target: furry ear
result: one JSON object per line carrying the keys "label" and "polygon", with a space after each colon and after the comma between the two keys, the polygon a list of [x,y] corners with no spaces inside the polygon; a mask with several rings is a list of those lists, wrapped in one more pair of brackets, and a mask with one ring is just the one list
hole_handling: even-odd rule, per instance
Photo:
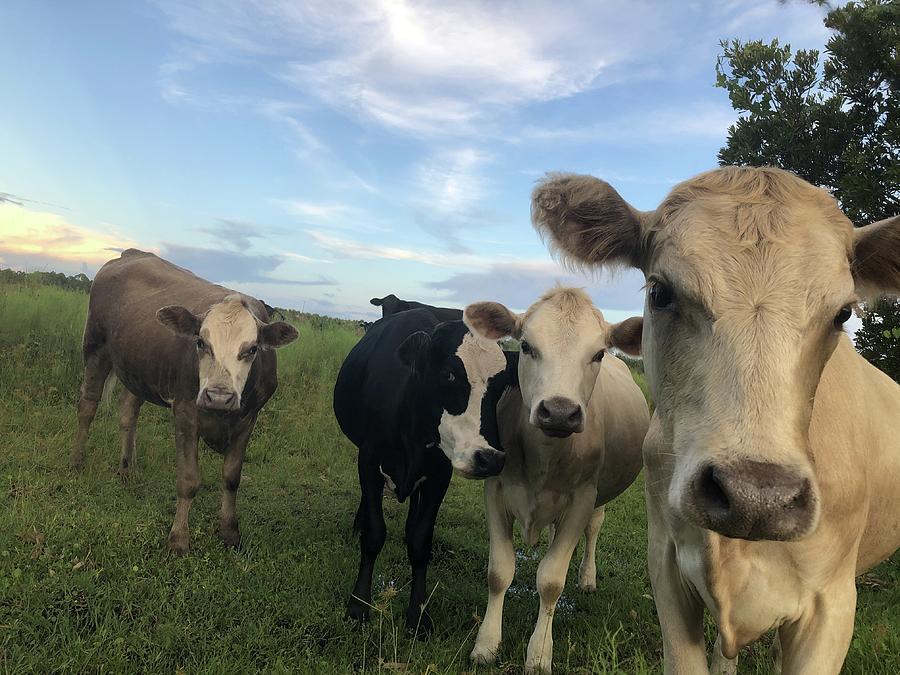
{"label": "furry ear", "polygon": [[269,324],[265,324],[259,327],[259,343],[265,347],[274,348],[281,347],[290,343],[297,339],[298,335],[297,329],[289,323],[281,321]]}
{"label": "furry ear", "polygon": [[492,340],[497,340],[504,337],[511,336],[517,339],[521,334],[521,317],[513,313],[502,304],[494,302],[479,302],[468,305],[464,311],[463,321],[473,334]]}
{"label": "furry ear", "polygon": [[640,317],[631,317],[611,327],[610,334],[611,344],[623,352],[631,356],[641,356],[642,331],[643,319]]}
{"label": "furry ear", "polygon": [[163,307],[157,311],[156,316],[158,321],[175,334],[193,337],[198,335],[202,324],[201,318],[195,315],[184,307],[172,305]]}
{"label": "furry ear", "polygon": [[624,265],[639,267],[642,262],[642,214],[625,201],[609,184],[592,176],[556,173],[547,175],[535,188],[532,195],[532,221],[541,236],[549,236],[553,247],[573,262],[592,266],[607,265]]}
{"label": "furry ear", "polygon": [[418,331],[408,336],[398,347],[396,353],[401,362],[415,371],[420,369],[420,365],[424,358],[431,341],[430,337],[425,331]]}
{"label": "furry ear", "polygon": [[858,294],[864,298],[872,298],[882,295],[900,295],[900,215],[853,230],[853,258],[851,266]]}

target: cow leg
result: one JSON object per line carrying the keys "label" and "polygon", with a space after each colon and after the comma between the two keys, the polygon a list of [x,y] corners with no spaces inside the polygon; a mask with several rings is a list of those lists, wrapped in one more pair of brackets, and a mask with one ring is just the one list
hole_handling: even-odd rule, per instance
{"label": "cow leg", "polygon": [[597,587],[596,570],[596,549],[600,531],[605,518],[605,506],[595,507],[584,533],[585,545],[582,559],[579,569],[579,586],[585,592],[595,592]]}
{"label": "cow leg", "polygon": [[255,415],[243,427],[234,434],[225,452],[222,473],[222,496],[219,523],[220,534],[225,545],[235,549],[240,547],[240,536],[236,506],[236,496],[240,483],[245,450],[256,421]]}
{"label": "cow leg", "polygon": [[782,651],[782,672],[786,675],[836,675],[840,672],[852,639],[857,595],[852,568],[842,581],[818,592],[815,609],[795,622],[783,624],[778,630]]}
{"label": "cow leg", "polygon": [[360,528],[360,562],[357,577],[346,611],[346,617],[363,622],[368,619],[371,602],[371,594],[372,578],[375,561],[383,546],[386,534],[382,505],[384,478],[380,471],[375,451],[365,448],[360,448],[358,460],[358,472],[361,491],[361,499],[354,525]]}
{"label": "cow leg", "polygon": [[452,466],[439,451],[425,450],[431,453],[423,474],[428,478],[415,491],[411,497],[406,523],[406,537],[408,557],[412,571],[412,586],[406,616],[407,628],[417,635],[424,636],[431,633],[433,626],[432,621],[425,608],[427,600],[426,585],[427,566],[431,558],[434,527],[439,509],[447,490],[452,474]]}
{"label": "cow leg", "polygon": [[711,675],[736,675],[738,658],[729,659],[722,654],[721,641],[721,634],[718,634],[713,650],[712,661],[710,669]]}
{"label": "cow leg", "polygon": [[200,482],[198,459],[198,425],[196,404],[192,401],[175,401],[172,406],[174,415],[177,459],[176,512],[168,542],[170,550],[178,554],[185,554],[189,549],[188,516],[192,501],[198,491]]}
{"label": "cow leg", "polygon": [[85,450],[90,427],[95,416],[103,391],[105,383],[109,376],[112,366],[111,361],[105,349],[98,348],[90,352],[85,346],[84,371],[77,413],[77,427],[74,444],[70,458],[70,465],[76,469],[82,469],[85,457]]}
{"label": "cow leg", "polygon": [[121,456],[118,472],[121,480],[126,481],[130,479],[133,471],[136,429],[139,413],[144,400],[130,392],[127,388],[123,387],[120,397],[119,406],[119,421],[121,440]]}
{"label": "cow leg", "polygon": [[[709,672],[703,630],[703,601],[683,578],[677,565],[675,547],[666,532],[662,517],[654,500],[645,487],[648,519],[648,562],[649,574],[662,635],[665,675],[696,675]],[[648,476],[647,485],[652,482]]]}
{"label": "cow leg", "polygon": [[540,599],[539,613],[535,628],[528,645],[526,657],[526,672],[530,673],[540,671],[549,673],[552,668],[552,655],[553,645],[552,626],[556,605],[564,588],[569,564],[580,537],[589,521],[596,499],[596,487],[591,487],[578,489],[569,508],[557,522],[556,532],[548,551],[539,564],[537,574],[537,588]]}
{"label": "cow leg", "polygon": [[489,664],[494,662],[501,642],[502,634],[502,615],[505,595],[513,579],[515,571],[515,553],[513,543],[513,522],[507,510],[502,491],[502,486],[497,479],[488,479],[485,485],[485,501],[490,541],[488,572],[488,583],[489,593],[486,611],[478,632],[471,658],[475,663]]}

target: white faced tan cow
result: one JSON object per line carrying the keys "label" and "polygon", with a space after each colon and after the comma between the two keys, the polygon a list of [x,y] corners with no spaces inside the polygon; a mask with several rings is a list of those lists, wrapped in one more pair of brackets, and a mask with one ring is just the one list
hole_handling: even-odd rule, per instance
{"label": "white faced tan cow", "polygon": [[900,542],[900,388],[856,353],[842,327],[854,302],[876,293],[900,293],[900,217],[855,230],[830,195],[777,168],[726,168],[705,173],[675,187],[658,209],[643,213],[628,205],[608,184],[589,176],[553,175],[535,189],[532,206],[535,225],[568,257],[586,265],[626,264],[642,269],[647,279],[642,355],[657,408],[644,447],[649,528],[649,569],[663,636],[666,673],[707,673],[702,617],[705,605],[719,628],[712,669],[733,673],[738,650],[776,627],[784,673],[817,675],[839,673],[852,637],[856,599],[855,576],[890,556]]}
{"label": "white faced tan cow", "polygon": [[137,420],[141,405],[146,401],[173,409],[177,452],[177,492],[176,513],[168,544],[174,552],[183,553],[189,549],[188,512],[199,485],[198,438],[202,438],[211,449],[224,455],[220,532],[227,545],[238,547],[240,540],[235,500],[240,481],[245,449],[259,412],[277,388],[275,349],[296,339],[298,331],[285,322],[270,323],[264,303],[205,281],[151,253],[130,249],[100,268],[92,284],[83,347],[85,369],[78,410],[78,426],[71,462],[77,468],[83,464],[88,433],[107,379],[113,373],[123,385],[120,403],[121,454],[120,475],[127,479],[132,471]]}
{"label": "white faced tan cow", "polygon": [[340,370],[334,390],[334,412],[341,430],[359,449],[358,466],[361,497],[353,528],[360,532],[360,565],[346,614],[355,621],[368,619],[374,564],[387,536],[381,503],[385,481],[400,502],[410,499],[405,531],[408,556],[412,571],[412,585],[406,617],[407,628],[423,636],[431,630],[432,622],[424,607],[426,599],[426,577],[436,517],[454,470],[468,478],[482,478],[499,473],[505,461],[496,426],[496,406],[510,378],[507,358],[496,342],[468,328],[462,321],[440,322],[431,310],[421,308],[400,312],[377,321],[349,353]]}
{"label": "white faced tan cow", "polygon": [[493,663],[500,644],[504,596],[514,576],[515,562],[512,536],[513,522],[518,521],[527,545],[536,546],[545,527],[555,525],[555,535],[538,568],[537,583],[541,609],[527,650],[526,671],[551,671],[553,614],[565,583],[569,563],[580,536],[584,533],[585,547],[579,574],[579,585],[586,591],[596,590],[596,543],[604,517],[604,506],[632,483],[641,469],[641,446],[651,418],[644,397],[624,363],[606,351],[612,345],[634,355],[640,353],[641,319],[630,319],[611,327],[581,289],[556,288],[548,292],[523,315],[516,315],[499,303],[478,303],[465,308],[466,322],[491,337],[513,336],[522,341],[518,366],[519,389],[510,389],[500,401],[497,416],[506,461],[501,475],[485,480],[485,498],[490,541],[488,605],[471,656],[476,663]]}

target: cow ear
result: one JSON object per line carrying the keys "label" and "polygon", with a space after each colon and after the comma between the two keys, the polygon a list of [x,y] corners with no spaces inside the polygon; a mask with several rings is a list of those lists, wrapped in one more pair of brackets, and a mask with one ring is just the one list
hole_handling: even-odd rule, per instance
{"label": "cow ear", "polygon": [[612,326],[610,332],[611,344],[629,356],[641,356],[641,350],[643,318],[639,317],[632,317]]}
{"label": "cow ear", "polygon": [[853,230],[853,251],[852,270],[858,295],[862,298],[872,299],[881,295],[900,295],[900,215]]}
{"label": "cow ear", "polygon": [[521,335],[521,316],[512,312],[502,304],[494,302],[479,302],[468,305],[464,310],[463,321],[473,334],[492,340],[498,340],[504,337],[511,336],[518,339]]}
{"label": "cow ear", "polygon": [[262,325],[259,329],[259,343],[266,347],[273,348],[281,347],[290,343],[297,339],[298,335],[297,329],[289,323],[281,321]]}
{"label": "cow ear", "polygon": [[191,337],[199,335],[200,328],[202,323],[201,318],[195,315],[184,307],[173,305],[163,307],[157,311],[156,319],[175,334]]}
{"label": "cow ear", "polygon": [[401,362],[415,371],[419,369],[431,341],[430,336],[423,331],[418,331],[408,336],[399,346],[396,353]]}
{"label": "cow ear", "polygon": [[552,247],[558,250],[568,262],[588,266],[611,265],[641,266],[643,260],[642,231],[643,214],[632,207],[607,183],[592,176],[569,174],[548,174],[535,188],[532,195],[532,221],[541,236],[550,238]]}

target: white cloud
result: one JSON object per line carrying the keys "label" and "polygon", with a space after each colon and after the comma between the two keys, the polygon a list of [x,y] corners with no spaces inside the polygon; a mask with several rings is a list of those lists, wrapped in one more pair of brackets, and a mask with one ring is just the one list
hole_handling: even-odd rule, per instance
{"label": "white cloud", "polygon": [[489,264],[487,260],[476,255],[433,252],[409,249],[400,247],[368,243],[342,237],[338,237],[313,230],[306,230],[307,234],[317,246],[340,257],[359,259],[382,259],[415,262],[438,267],[479,267]]}
{"label": "white cloud", "polygon": [[464,133],[502,108],[563,98],[595,86],[611,69],[644,59],[665,49],[673,38],[666,26],[667,10],[652,1],[613,0],[602,4],[585,0],[566,3],[461,0],[453,3],[437,0],[413,3],[406,0],[313,0],[301,3],[284,0],[237,1],[188,3],[158,0],[174,29],[197,44],[204,59],[225,52],[232,59],[268,59],[266,68],[301,90],[337,108],[399,130],[421,134]]}

